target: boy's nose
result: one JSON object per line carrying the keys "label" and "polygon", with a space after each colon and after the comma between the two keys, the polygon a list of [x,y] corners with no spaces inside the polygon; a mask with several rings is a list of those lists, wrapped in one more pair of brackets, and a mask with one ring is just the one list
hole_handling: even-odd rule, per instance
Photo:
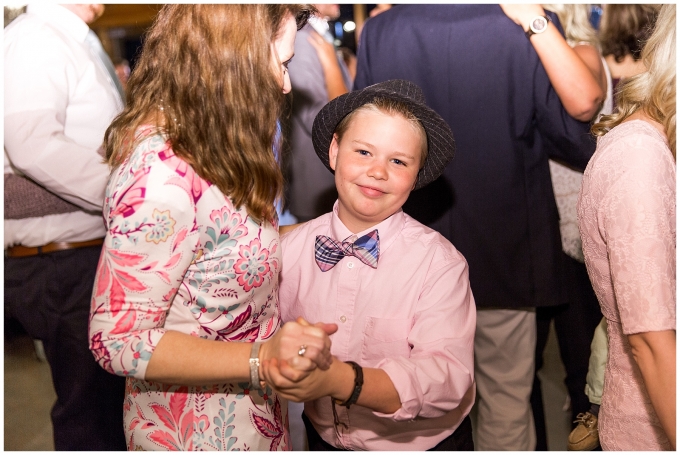
{"label": "boy's nose", "polygon": [[368,171],[368,176],[378,179],[385,179],[387,175],[385,162],[377,161],[373,162]]}

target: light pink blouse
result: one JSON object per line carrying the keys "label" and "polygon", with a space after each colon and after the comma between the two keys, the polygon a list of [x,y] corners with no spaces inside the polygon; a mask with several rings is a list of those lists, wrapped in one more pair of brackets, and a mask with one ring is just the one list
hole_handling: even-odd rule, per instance
{"label": "light pink blouse", "polygon": [[596,152],[586,168],[578,206],[578,215],[586,266],[603,313],[608,323],[609,350],[599,422],[600,442],[604,450],[670,450],[671,446],[653,409],[639,369],[632,355],[626,335],[652,331],[675,330],[676,324],[676,247],[675,200],[676,165],[665,137],[646,121],[632,120],[621,124],[599,139]]}

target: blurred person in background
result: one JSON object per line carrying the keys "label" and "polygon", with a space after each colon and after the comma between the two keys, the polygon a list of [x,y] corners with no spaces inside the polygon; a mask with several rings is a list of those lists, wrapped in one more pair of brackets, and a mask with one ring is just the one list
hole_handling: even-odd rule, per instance
{"label": "blurred person in background", "polygon": [[131,71],[130,65],[127,59],[119,59],[114,65],[116,74],[124,90],[127,90],[127,83],[129,79]]}
{"label": "blurred person in background", "polygon": [[[584,264],[576,213],[576,205],[583,173],[557,160],[549,161],[553,190],[559,213],[564,267],[560,277],[565,283],[567,302],[556,306],[537,308],[536,371],[532,393],[532,406],[537,435],[537,450],[548,450],[544,410],[540,379],[537,373],[542,368],[544,351],[553,320],[561,358],[566,370],[565,384],[568,391],[568,400],[565,407],[570,409],[572,421],[577,422],[579,414],[588,410],[589,403],[584,391],[588,369],[591,342],[595,328],[602,316]],[[600,53],[596,33],[590,22],[590,7],[584,4],[526,5],[502,5],[503,11],[518,24],[526,23],[545,10],[556,12],[565,33],[564,38],[554,26],[539,37],[531,41],[564,107],[571,116],[583,121],[590,121],[596,114],[612,112],[612,88],[606,66]]]}
{"label": "blurred person in background", "polygon": [[644,64],[641,59],[641,51],[653,31],[656,19],[661,5],[643,4],[605,4],[600,25],[599,38],[604,58],[611,74],[614,91],[620,81],[645,71]]}
{"label": "blurred person in background", "polygon": [[304,222],[317,217],[331,210],[337,195],[333,178],[319,161],[314,151],[311,138],[313,121],[317,114],[326,103],[350,90],[353,83],[346,64],[333,43],[333,36],[329,29],[329,22],[340,17],[340,6],[336,4],[317,4],[318,14],[310,18],[309,23],[298,32],[295,42],[295,58],[289,65],[292,88],[292,114],[284,129],[289,148],[283,157],[287,177],[286,200],[286,207],[298,222]]}
{"label": "blurred person in background", "polygon": [[88,348],[88,320],[92,289],[105,229],[101,213],[109,171],[101,156],[105,129],[123,107],[123,98],[109,69],[112,65],[95,34],[87,26],[103,14],[104,6],[100,4],[28,4],[27,11],[8,25],[4,32],[4,172],[5,306],[33,338],[42,341],[57,398],[51,412],[55,450],[125,450],[125,442],[121,425],[125,380],[100,369]]}

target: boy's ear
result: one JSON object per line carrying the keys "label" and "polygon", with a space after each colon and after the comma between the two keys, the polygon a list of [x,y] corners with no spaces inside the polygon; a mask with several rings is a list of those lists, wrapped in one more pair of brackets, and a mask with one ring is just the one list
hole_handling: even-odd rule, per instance
{"label": "boy's ear", "polygon": [[336,169],[336,163],[338,152],[339,146],[338,139],[336,134],[334,134],[332,141],[329,148],[329,165],[334,172]]}

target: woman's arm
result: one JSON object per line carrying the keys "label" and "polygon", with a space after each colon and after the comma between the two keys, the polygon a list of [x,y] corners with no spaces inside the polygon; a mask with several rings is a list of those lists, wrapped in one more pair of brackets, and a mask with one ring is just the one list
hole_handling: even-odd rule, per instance
{"label": "woman's arm", "polygon": [[[158,343],[149,361],[145,376],[146,380],[175,384],[205,385],[228,382],[250,382],[249,360],[252,344],[248,342],[225,342],[208,340],[175,331],[167,331]],[[327,335],[335,332],[338,327],[334,324],[300,324],[300,322],[288,322],[269,340],[260,347],[259,358],[261,362],[274,358],[289,359],[296,370],[305,372],[313,370],[317,367],[328,370],[331,361],[330,350],[330,341]],[[307,353],[304,358],[297,355],[300,345],[307,345]]]}
{"label": "woman's arm", "polygon": [[674,449],[676,448],[676,334],[674,329],[656,332],[647,332],[628,335],[628,340],[632,349],[633,356],[639,367],[648,393],[655,411]]}
{"label": "woman's arm", "polygon": [[[209,384],[249,380],[249,359],[251,343],[209,340],[165,328],[165,320],[173,304],[181,305],[178,289],[188,287],[186,273],[198,249],[198,231],[191,228],[196,225],[196,213],[188,189],[192,184],[180,185],[175,170],[184,163],[168,152],[164,162],[150,153],[128,170],[129,178],[118,183],[111,198],[113,206],[107,211],[108,229],[96,276],[90,320],[90,349],[103,368],[114,374],[183,385]],[[331,362],[329,333],[333,333],[337,326],[320,324],[313,326],[298,321],[288,324],[261,346],[260,358],[265,359],[275,356],[291,359],[299,369],[328,368]],[[200,181],[189,167],[184,175],[192,182]],[[297,353],[302,344],[307,345],[306,358],[298,358]],[[141,146],[162,142],[153,137]]]}
{"label": "woman's arm", "polygon": [[[607,84],[605,72],[597,49],[589,45],[579,45],[572,49],[553,23],[549,23],[546,31],[540,34],[531,36],[530,40],[539,57],[554,88],[566,110],[573,117],[582,121],[590,121],[600,109],[606,95]],[[537,16],[546,14],[541,5],[515,4],[505,4],[500,6],[507,16],[524,29],[528,28],[528,24]]]}
{"label": "woman's arm", "polygon": [[349,91],[344,82],[335,47],[332,43],[327,42],[322,36],[315,32],[311,32],[308,38],[311,45],[315,48],[323,69],[329,101]]}

